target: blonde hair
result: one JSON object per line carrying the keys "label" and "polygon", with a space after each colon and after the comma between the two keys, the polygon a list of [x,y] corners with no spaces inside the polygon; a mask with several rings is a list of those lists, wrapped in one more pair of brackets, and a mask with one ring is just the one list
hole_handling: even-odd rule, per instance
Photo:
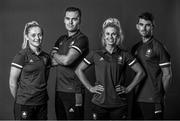
{"label": "blonde hair", "polygon": [[[42,29],[37,21],[32,21],[27,23],[26,23],[23,33],[23,38],[22,49],[25,49],[27,47],[28,43],[27,35],[29,31],[30,28],[37,26],[41,28],[41,31]],[[42,32],[43,32],[44,31],[42,31]]]}
{"label": "blonde hair", "polygon": [[103,24],[102,29],[102,39],[101,37],[102,45],[105,46],[106,46],[106,44],[104,40],[104,32],[107,27],[114,27],[117,31],[118,38],[116,42],[117,47],[118,46],[122,46],[123,45],[124,37],[120,23],[118,19],[114,18],[109,18],[106,20],[105,21]]}

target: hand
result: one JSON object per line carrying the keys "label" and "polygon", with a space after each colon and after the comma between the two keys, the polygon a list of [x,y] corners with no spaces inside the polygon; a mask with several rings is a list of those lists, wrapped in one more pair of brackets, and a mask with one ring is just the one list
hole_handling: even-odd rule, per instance
{"label": "hand", "polygon": [[119,95],[121,94],[125,94],[129,92],[127,91],[126,87],[119,85],[117,85],[116,87],[115,85],[116,91]]}
{"label": "hand", "polygon": [[95,93],[100,94],[104,91],[104,87],[101,85],[96,85],[96,86],[89,88],[89,90],[91,93]]}
{"label": "hand", "polygon": [[51,62],[52,66],[54,66],[58,65],[57,61],[53,58],[52,57]]}
{"label": "hand", "polygon": [[50,54],[51,56],[52,58],[56,52],[57,54],[57,51],[56,50],[52,50]]}

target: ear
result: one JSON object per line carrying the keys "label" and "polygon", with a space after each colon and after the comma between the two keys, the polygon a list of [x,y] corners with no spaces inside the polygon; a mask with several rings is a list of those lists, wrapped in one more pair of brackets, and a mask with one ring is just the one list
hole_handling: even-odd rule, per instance
{"label": "ear", "polygon": [[136,24],[136,29],[139,30],[139,26],[140,25]]}
{"label": "ear", "polygon": [[28,38],[27,35],[25,35],[25,38],[28,42]]}

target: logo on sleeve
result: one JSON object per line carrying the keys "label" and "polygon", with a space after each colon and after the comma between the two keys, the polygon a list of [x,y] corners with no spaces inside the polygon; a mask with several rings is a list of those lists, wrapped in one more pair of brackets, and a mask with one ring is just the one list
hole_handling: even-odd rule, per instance
{"label": "logo on sleeve", "polygon": [[147,50],[145,56],[147,57],[151,57],[152,53],[152,49],[150,48],[148,49]]}

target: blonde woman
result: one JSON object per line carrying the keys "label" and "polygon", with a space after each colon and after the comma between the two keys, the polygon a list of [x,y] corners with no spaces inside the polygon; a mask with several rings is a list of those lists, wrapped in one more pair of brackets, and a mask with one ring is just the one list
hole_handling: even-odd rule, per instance
{"label": "blonde woman", "polygon": [[[92,100],[93,106],[93,119],[104,120],[110,120],[127,119],[127,103],[126,94],[130,92],[140,81],[143,78],[144,74],[143,70],[140,65],[133,56],[126,51],[121,48],[123,39],[124,38],[120,24],[120,22],[115,18],[109,18],[103,23],[102,32],[102,41],[103,49],[91,52],[80,64],[76,70],[76,73],[81,81],[88,90],[92,93],[94,93]],[[125,66],[128,65],[136,72],[136,74],[134,78],[130,84],[126,87],[125,88],[124,82]],[[93,64],[95,65],[95,71],[96,79],[95,86],[91,85],[85,75],[84,72],[88,67]]]}
{"label": "blonde woman", "polygon": [[47,82],[49,73],[50,65],[51,60],[49,55],[43,51],[42,51],[41,47],[43,39],[43,31],[39,24],[35,21],[33,21],[26,24],[24,30],[24,40],[22,46],[22,50],[19,51],[14,58],[11,64],[9,83],[11,93],[15,100],[14,107],[14,118],[17,120],[31,120],[35,119],[40,120],[46,120],[47,118],[47,104],[48,96],[46,86],[47,88]]}

